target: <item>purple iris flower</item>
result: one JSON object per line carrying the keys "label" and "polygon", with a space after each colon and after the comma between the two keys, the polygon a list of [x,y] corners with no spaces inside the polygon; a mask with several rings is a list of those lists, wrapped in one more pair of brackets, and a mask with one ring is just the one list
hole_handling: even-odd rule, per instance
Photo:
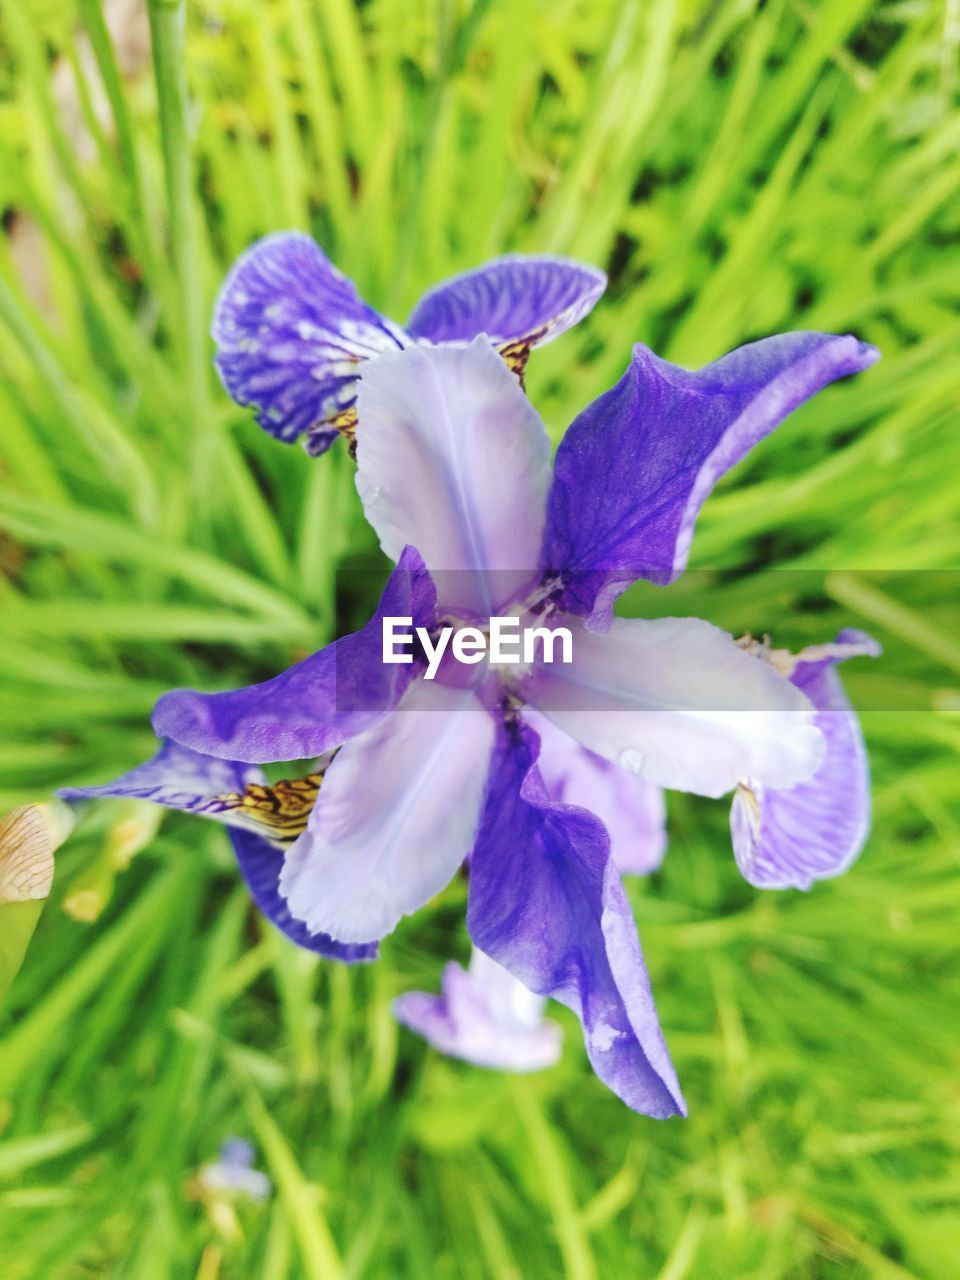
{"label": "purple iris flower", "polygon": [[201,1188],[209,1194],[230,1196],[241,1195],[257,1201],[268,1200],[272,1189],[270,1177],[253,1167],[254,1153],[252,1145],[244,1139],[233,1137],[222,1143],[218,1160],[205,1165],[199,1170],[198,1181]]}
{"label": "purple iris flower", "polygon": [[561,1055],[562,1035],[559,1025],[542,1016],[546,1000],[525,987],[519,980],[485,954],[474,947],[468,970],[453,961],[444,968],[441,995],[412,992],[401,995],[394,1003],[394,1014],[400,1022],[426,1039],[441,1052],[483,1066],[513,1072],[531,1072],[553,1065]]}
{"label": "purple iris flower", "polygon": [[521,377],[531,348],[552,340],[585,317],[605,289],[607,276],[598,269],[556,257],[515,255],[498,259],[439,285],[421,298],[404,329],[380,315],[360,298],[353,283],[340,273],[308,235],[283,231],[258,241],[236,262],[223,285],[215,308],[212,333],[218,348],[217,365],[227,391],[239,404],[255,406],[259,425],[285,443],[303,437],[309,454],[322,455],[341,434],[354,440],[357,378],[365,361],[386,351],[395,351],[417,343],[464,343],[483,333]]}
{"label": "purple iris flower", "polygon": [[[820,791],[857,774],[851,806],[866,797],[865,766],[855,730],[830,734],[819,707],[839,649],[801,679],[701,619],[613,619],[612,601],[633,580],[671,581],[685,565],[696,514],[716,480],[800,403],[828,383],[872,364],[877,352],[852,338],[798,332],[750,344],[694,374],[667,364],[639,345],[621,382],[578,415],[560,446],[552,476],[547,434],[517,382],[485,336],[463,345],[415,346],[378,356],[360,374],[357,486],[368,518],[396,565],[371,622],[268,682],[228,693],[167,693],[155,709],[154,728],[169,741],[154,761],[95,794],[139,794],[232,822],[237,853],[259,904],[290,935],[340,959],[370,959],[378,940],[442,889],[469,857],[468,930],[476,947],[532,992],[568,1005],[582,1021],[588,1055],[598,1076],[632,1108],[661,1118],[685,1109],[661,1032],[637,935],[611,847],[612,831],[619,864],[654,862],[660,851],[631,849],[630,817],[650,806],[650,785],[716,796],[741,788],[734,828],[739,857],[756,868],[794,858],[797,815],[812,804],[820,816],[818,866],[830,857],[829,807]],[[573,661],[550,665],[542,652],[523,667],[442,665],[432,681],[421,653],[407,666],[382,662],[382,619],[404,615],[429,636],[453,618],[483,627],[496,615],[570,629]],[[316,759],[311,800],[274,840],[269,826],[287,813],[263,782],[246,783],[245,764]],[[216,768],[234,771],[226,800]]]}

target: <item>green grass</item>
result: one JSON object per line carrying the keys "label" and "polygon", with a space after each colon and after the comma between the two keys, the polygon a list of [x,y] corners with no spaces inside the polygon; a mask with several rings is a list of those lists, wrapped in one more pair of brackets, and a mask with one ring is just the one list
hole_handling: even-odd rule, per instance
{"label": "green grass", "polygon": [[[256,235],[284,227],[310,228],[373,303],[400,320],[428,283],[506,249],[570,253],[610,268],[612,289],[587,323],[533,357],[527,389],[555,435],[623,370],[635,339],[694,366],[749,338],[798,326],[856,332],[883,348],[881,365],[809,404],[724,483],[701,518],[690,580],[669,592],[635,591],[625,606],[645,613],[687,608],[795,646],[846,623],[870,627],[888,647],[884,660],[850,668],[848,684],[864,713],[875,777],[875,833],[854,871],[805,895],[750,891],[732,866],[724,806],[675,797],[664,871],[631,888],[664,1027],[690,1103],[691,1119],[661,1124],[630,1114],[592,1078],[570,1018],[562,1064],[521,1081],[441,1060],[393,1024],[389,1001],[400,989],[435,984],[444,958],[465,951],[462,885],[398,930],[378,966],[347,971],[293,951],[252,914],[221,831],[172,816],[123,875],[104,852],[119,811],[102,805],[59,856],[56,888],[0,1019],[0,1269],[6,1280],[213,1280],[658,1277],[662,1280],[946,1280],[960,1257],[958,1039],[960,595],[959,433],[960,172],[955,4],[850,0],[436,0],[236,0],[149,4],[155,65],[120,70],[97,0],[11,0],[0,19],[0,192],[10,234],[0,237],[0,811],[66,783],[107,779],[151,751],[148,710],[166,686],[227,687],[272,674],[332,635],[338,565],[376,561],[344,457],[316,462],[272,442],[218,388],[205,327],[225,267]],[[277,1190],[267,1206],[239,1211],[241,1238],[224,1240],[187,1183],[232,1133],[250,1135]],[[93,925],[70,919],[63,901],[92,887],[103,908]]]}

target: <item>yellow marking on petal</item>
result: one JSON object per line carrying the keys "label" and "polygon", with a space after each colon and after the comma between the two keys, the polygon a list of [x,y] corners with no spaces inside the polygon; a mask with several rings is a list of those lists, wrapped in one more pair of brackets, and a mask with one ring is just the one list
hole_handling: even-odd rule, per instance
{"label": "yellow marking on petal", "polygon": [[355,455],[356,446],[357,414],[356,406],[353,405],[333,416],[323,425],[336,430],[347,440],[350,447],[351,455]]}
{"label": "yellow marking on petal", "polygon": [[280,781],[273,785],[248,784],[242,792],[226,793],[212,797],[192,811],[204,815],[224,815],[227,824],[249,829],[277,844],[292,844],[306,828],[310,814],[316,801],[323,775],[322,770],[302,778]]}
{"label": "yellow marking on petal", "polygon": [[516,340],[498,348],[499,353],[502,357],[510,370],[516,374],[520,382],[521,388],[525,388],[525,371],[533,344],[540,335],[536,334]]}
{"label": "yellow marking on petal", "polygon": [[744,801],[751,827],[755,834],[759,831],[761,816],[760,800],[756,793],[748,784],[742,782],[738,785],[737,792],[740,798]]}

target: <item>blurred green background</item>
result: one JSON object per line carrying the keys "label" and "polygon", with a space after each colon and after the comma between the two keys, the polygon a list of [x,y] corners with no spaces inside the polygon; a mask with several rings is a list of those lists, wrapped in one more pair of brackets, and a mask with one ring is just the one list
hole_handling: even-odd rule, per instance
{"label": "blurred green background", "polygon": [[[872,629],[888,654],[843,673],[863,715],[875,770],[875,832],[851,874],[806,893],[756,893],[735,872],[723,805],[671,796],[671,846],[663,871],[631,890],[664,1027],[690,1106],[690,1120],[660,1123],[630,1114],[591,1076],[571,1018],[560,1066],[517,1080],[443,1060],[393,1024],[389,1002],[399,990],[435,987],[445,957],[465,954],[462,883],[396,933],[378,965],[351,971],[294,951],[252,913],[220,830],[171,816],[126,871],[118,867],[116,823],[143,815],[103,804],[59,855],[55,890],[0,1019],[0,1271],[6,1280],[187,1280],[606,1278],[945,1280],[960,1273],[960,988],[958,980],[960,608],[951,570],[960,563],[958,13],[954,0],[435,0],[240,0],[182,5],[173,0],[7,0],[0,28],[0,812],[68,781],[106,780],[152,751],[148,710],[167,686],[226,687],[268,676],[331,637],[338,565],[377,562],[344,455],[315,462],[268,439],[218,387],[206,326],[225,267],[257,235],[289,226],[310,229],[373,304],[400,320],[427,284],[505,250],[569,253],[609,269],[611,290],[587,322],[532,358],[527,388],[554,434],[622,372],[635,339],[693,367],[748,339],[788,328],[851,329],[883,348],[882,364],[810,403],[724,482],[700,522],[689,586],[627,597],[635,611],[694,609],[737,632],[749,627],[794,647],[847,623]],[[270,1202],[227,1211],[195,1198],[194,1173],[231,1133],[249,1136],[276,1187]]]}

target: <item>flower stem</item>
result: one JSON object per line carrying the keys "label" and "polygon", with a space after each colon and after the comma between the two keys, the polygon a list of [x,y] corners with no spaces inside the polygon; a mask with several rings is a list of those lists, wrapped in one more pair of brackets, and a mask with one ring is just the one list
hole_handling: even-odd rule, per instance
{"label": "flower stem", "polygon": [[529,1079],[517,1075],[510,1080],[514,1103],[540,1174],[552,1217],[554,1230],[564,1263],[564,1269],[567,1280],[596,1280],[597,1273],[591,1249],[579,1215],[574,1194],[567,1176],[563,1154],[554,1138]]}

